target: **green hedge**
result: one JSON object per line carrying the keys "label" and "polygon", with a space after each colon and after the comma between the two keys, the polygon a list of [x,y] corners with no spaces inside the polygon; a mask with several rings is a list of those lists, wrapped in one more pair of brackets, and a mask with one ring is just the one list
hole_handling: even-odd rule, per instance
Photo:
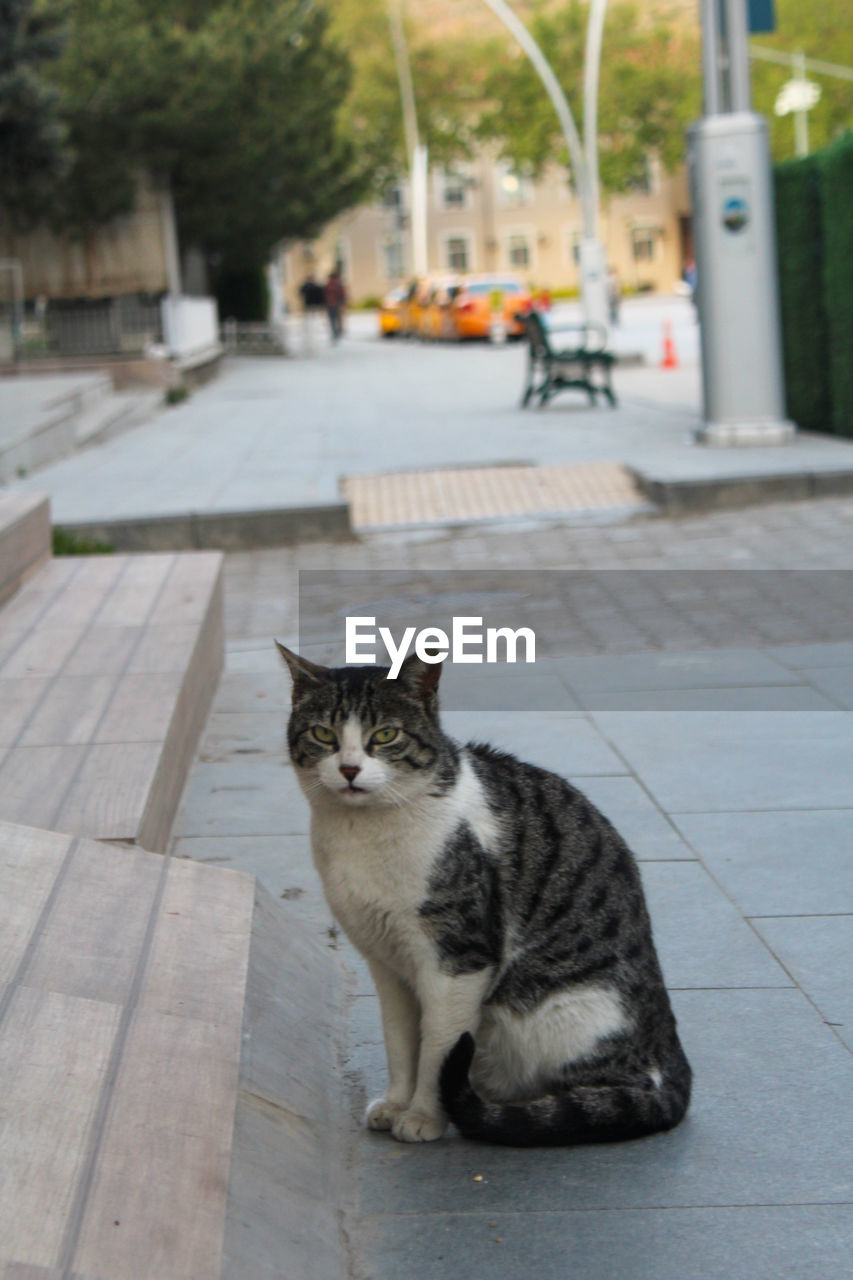
{"label": "green hedge", "polygon": [[788,415],[801,427],[853,437],[853,214],[853,133],[846,133],[837,143],[809,157],[781,164],[775,170],[776,212],[783,347]]}
{"label": "green hedge", "polygon": [[853,133],[847,133],[837,142],[818,154],[822,198],[824,254],[823,292],[828,332],[828,362],[831,386],[831,423],[834,434],[853,437]]}
{"label": "green hedge", "polygon": [[780,300],[787,406],[788,415],[801,428],[827,431],[831,418],[831,398],[828,361],[826,355],[828,338],[823,285],[824,258],[819,165],[815,156],[778,165],[775,172],[776,216]]}

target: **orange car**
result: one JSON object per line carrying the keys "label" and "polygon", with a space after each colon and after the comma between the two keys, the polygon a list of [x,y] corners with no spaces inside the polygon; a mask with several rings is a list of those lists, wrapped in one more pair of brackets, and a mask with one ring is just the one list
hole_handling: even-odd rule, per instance
{"label": "orange car", "polygon": [[505,334],[510,337],[521,337],[524,326],[514,318],[517,312],[523,312],[532,306],[532,297],[530,291],[520,278],[509,274],[468,276],[462,280],[450,307],[450,317],[455,336],[460,339],[471,338],[489,338],[496,321],[503,326]]}
{"label": "orange car", "polygon": [[457,278],[447,273],[427,275],[419,280],[409,302],[409,333],[424,339],[442,337],[440,320],[441,300],[446,290],[453,286]]}
{"label": "orange car", "polygon": [[432,340],[443,340],[452,339],[456,336],[451,316],[452,303],[460,285],[454,275],[435,280],[428,296],[421,323],[420,336]]}
{"label": "orange car", "polygon": [[378,314],[379,329],[381,337],[389,337],[399,333],[404,329],[404,323],[403,310],[409,291],[408,287],[400,287],[390,290],[381,303]]}

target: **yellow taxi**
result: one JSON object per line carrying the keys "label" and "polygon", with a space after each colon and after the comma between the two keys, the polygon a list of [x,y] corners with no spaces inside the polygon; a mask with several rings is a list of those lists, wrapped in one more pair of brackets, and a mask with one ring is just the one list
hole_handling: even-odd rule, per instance
{"label": "yellow taxi", "polygon": [[398,287],[389,291],[381,303],[378,314],[379,332],[382,337],[391,337],[404,331],[404,312],[405,304],[409,291],[409,287]]}
{"label": "yellow taxi", "polygon": [[501,326],[507,337],[521,337],[524,325],[514,317],[530,309],[533,301],[530,290],[521,278],[510,273],[469,275],[460,280],[449,308],[449,318],[453,336],[458,339],[489,338],[496,324]]}
{"label": "yellow taxi", "polygon": [[438,297],[442,288],[456,279],[445,273],[426,275],[415,282],[407,307],[407,331],[410,335],[426,339],[437,336],[437,321]]}
{"label": "yellow taxi", "polygon": [[455,338],[455,334],[451,318],[451,309],[453,300],[459,288],[458,279],[454,275],[435,279],[429,292],[421,319],[420,337],[430,340],[446,340]]}

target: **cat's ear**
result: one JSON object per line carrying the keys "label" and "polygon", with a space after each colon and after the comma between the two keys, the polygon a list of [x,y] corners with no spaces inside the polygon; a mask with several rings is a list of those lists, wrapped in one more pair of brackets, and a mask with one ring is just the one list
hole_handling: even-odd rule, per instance
{"label": "cat's ear", "polygon": [[307,686],[320,683],[327,673],[328,669],[294,653],[276,639],[275,643],[279,652],[290,671],[294,686],[300,685]]}
{"label": "cat's ear", "polygon": [[439,683],[443,662],[429,663],[425,662],[416,654],[412,654],[402,664],[397,679],[399,683],[416,696],[424,700],[435,694]]}

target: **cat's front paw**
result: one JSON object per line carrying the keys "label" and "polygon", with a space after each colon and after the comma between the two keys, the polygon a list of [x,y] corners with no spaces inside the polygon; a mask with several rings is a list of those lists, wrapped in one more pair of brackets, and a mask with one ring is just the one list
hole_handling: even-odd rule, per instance
{"label": "cat's front paw", "polygon": [[406,1109],[406,1104],[382,1097],[377,1099],[368,1106],[366,1117],[367,1128],[376,1131],[387,1131],[391,1130],[395,1121]]}
{"label": "cat's front paw", "polygon": [[442,1136],[446,1128],[446,1121],[443,1116],[437,1116],[413,1110],[407,1110],[399,1114],[392,1125],[392,1135],[396,1140],[406,1142],[423,1142],[434,1141]]}

